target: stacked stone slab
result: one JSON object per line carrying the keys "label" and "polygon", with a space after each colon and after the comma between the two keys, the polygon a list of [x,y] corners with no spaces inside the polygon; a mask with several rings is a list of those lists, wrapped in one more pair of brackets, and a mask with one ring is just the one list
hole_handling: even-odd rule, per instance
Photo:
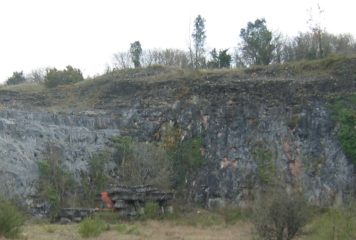
{"label": "stacked stone slab", "polygon": [[83,220],[85,218],[93,215],[95,211],[95,209],[93,208],[62,208],[59,213],[58,216],[60,222],[64,224],[66,223],[75,222],[79,222]]}
{"label": "stacked stone slab", "polygon": [[125,217],[133,217],[144,214],[144,207],[147,202],[152,202],[158,204],[162,213],[171,212],[172,208],[168,202],[174,198],[174,193],[170,192],[162,191],[150,185],[141,185],[139,186],[117,186],[112,188],[107,191],[113,203],[113,206],[116,211],[118,211],[119,215]]}

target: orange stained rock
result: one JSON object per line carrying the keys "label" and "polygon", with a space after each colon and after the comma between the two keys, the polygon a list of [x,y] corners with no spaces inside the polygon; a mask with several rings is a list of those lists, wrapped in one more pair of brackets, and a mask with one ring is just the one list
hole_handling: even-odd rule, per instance
{"label": "orange stained rock", "polygon": [[102,192],[100,193],[101,195],[101,199],[105,204],[107,208],[113,208],[113,203],[109,196],[108,192]]}

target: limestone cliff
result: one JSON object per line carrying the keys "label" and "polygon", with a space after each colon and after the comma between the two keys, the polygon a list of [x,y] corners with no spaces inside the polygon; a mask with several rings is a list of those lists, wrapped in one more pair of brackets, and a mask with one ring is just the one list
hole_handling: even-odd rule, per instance
{"label": "limestone cliff", "polygon": [[[355,193],[355,167],[342,151],[336,135],[337,127],[331,116],[328,99],[355,93],[356,87],[355,73],[356,59],[347,59],[318,66],[311,64],[302,69],[289,66],[250,69],[243,71],[215,71],[189,72],[173,69],[152,69],[115,72],[71,86],[64,86],[56,89],[4,88],[0,90],[0,189],[4,195],[16,195],[28,200],[36,194],[37,162],[45,157],[48,146],[52,144],[60,149],[61,156],[69,170],[76,174],[85,171],[90,154],[107,147],[112,136],[129,135],[140,141],[159,141],[167,125],[179,127],[182,140],[197,137],[203,140],[204,163],[197,176],[193,191],[195,200],[200,201],[205,198],[223,198],[242,205],[251,200],[256,189],[279,182],[288,188],[299,189],[310,201],[320,204],[335,204]],[[311,74],[323,70],[322,74]]]}

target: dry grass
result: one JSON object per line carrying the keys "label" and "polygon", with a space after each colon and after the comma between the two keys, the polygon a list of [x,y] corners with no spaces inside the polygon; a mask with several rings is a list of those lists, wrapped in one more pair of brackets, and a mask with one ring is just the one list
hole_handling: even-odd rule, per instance
{"label": "dry grass", "polygon": [[[237,224],[224,226],[225,225],[221,225],[206,227],[199,227],[179,225],[175,225],[171,222],[167,221],[146,221],[132,224],[127,222],[128,228],[135,229],[135,231],[129,231],[123,232],[117,230],[117,225],[110,225],[110,230],[103,233],[98,238],[86,238],[89,239],[110,240],[123,239],[150,239],[155,240],[166,239],[196,239],[207,240],[211,239],[218,240],[240,239],[241,240],[253,238],[251,232],[252,226],[246,222],[238,222]],[[67,240],[82,239],[78,232],[79,224],[62,225],[56,224],[29,224],[25,226],[23,234],[23,239],[32,240],[43,240],[47,239],[56,240]]]}

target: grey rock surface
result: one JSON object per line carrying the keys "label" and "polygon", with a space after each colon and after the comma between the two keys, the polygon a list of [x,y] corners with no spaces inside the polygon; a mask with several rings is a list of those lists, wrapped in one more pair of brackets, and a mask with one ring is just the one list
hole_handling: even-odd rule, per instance
{"label": "grey rock surface", "polygon": [[0,98],[0,103],[4,106],[0,112],[0,191],[6,194],[20,196],[27,199],[36,194],[36,181],[38,177],[37,162],[44,158],[49,144],[53,144],[59,148],[67,168],[75,174],[86,170],[88,160],[91,154],[106,147],[113,136],[129,135],[138,141],[158,141],[157,132],[164,131],[164,126],[169,125],[180,126],[182,140],[199,136],[203,141],[204,165],[198,172],[192,185],[194,201],[207,202],[211,199],[223,199],[244,206],[255,197],[256,191],[267,184],[279,184],[288,189],[300,189],[311,202],[322,205],[338,204],[350,195],[355,193],[355,169],[342,152],[336,136],[337,127],[331,118],[331,114],[323,97],[330,95],[340,95],[356,91],[355,79],[327,80],[311,82],[277,81],[268,81],[211,80],[207,77],[200,81],[188,81],[183,84],[178,81],[164,81],[156,83],[116,81],[105,87],[97,104],[91,108],[71,111],[65,109],[60,113],[46,110],[49,103],[31,100],[30,95],[22,98],[11,92],[3,92]]}
{"label": "grey rock surface", "polygon": [[108,141],[113,136],[119,135],[120,131],[115,127],[115,123],[109,118],[88,116],[83,114],[78,115],[68,114],[58,114],[47,112],[31,112],[13,109],[4,109],[0,111],[0,190],[5,196],[24,197],[26,198],[35,195],[37,190],[38,168],[37,162],[46,159],[47,149],[52,143],[59,151],[67,169],[77,175],[82,171],[87,170],[87,163],[92,153],[105,149]]}

